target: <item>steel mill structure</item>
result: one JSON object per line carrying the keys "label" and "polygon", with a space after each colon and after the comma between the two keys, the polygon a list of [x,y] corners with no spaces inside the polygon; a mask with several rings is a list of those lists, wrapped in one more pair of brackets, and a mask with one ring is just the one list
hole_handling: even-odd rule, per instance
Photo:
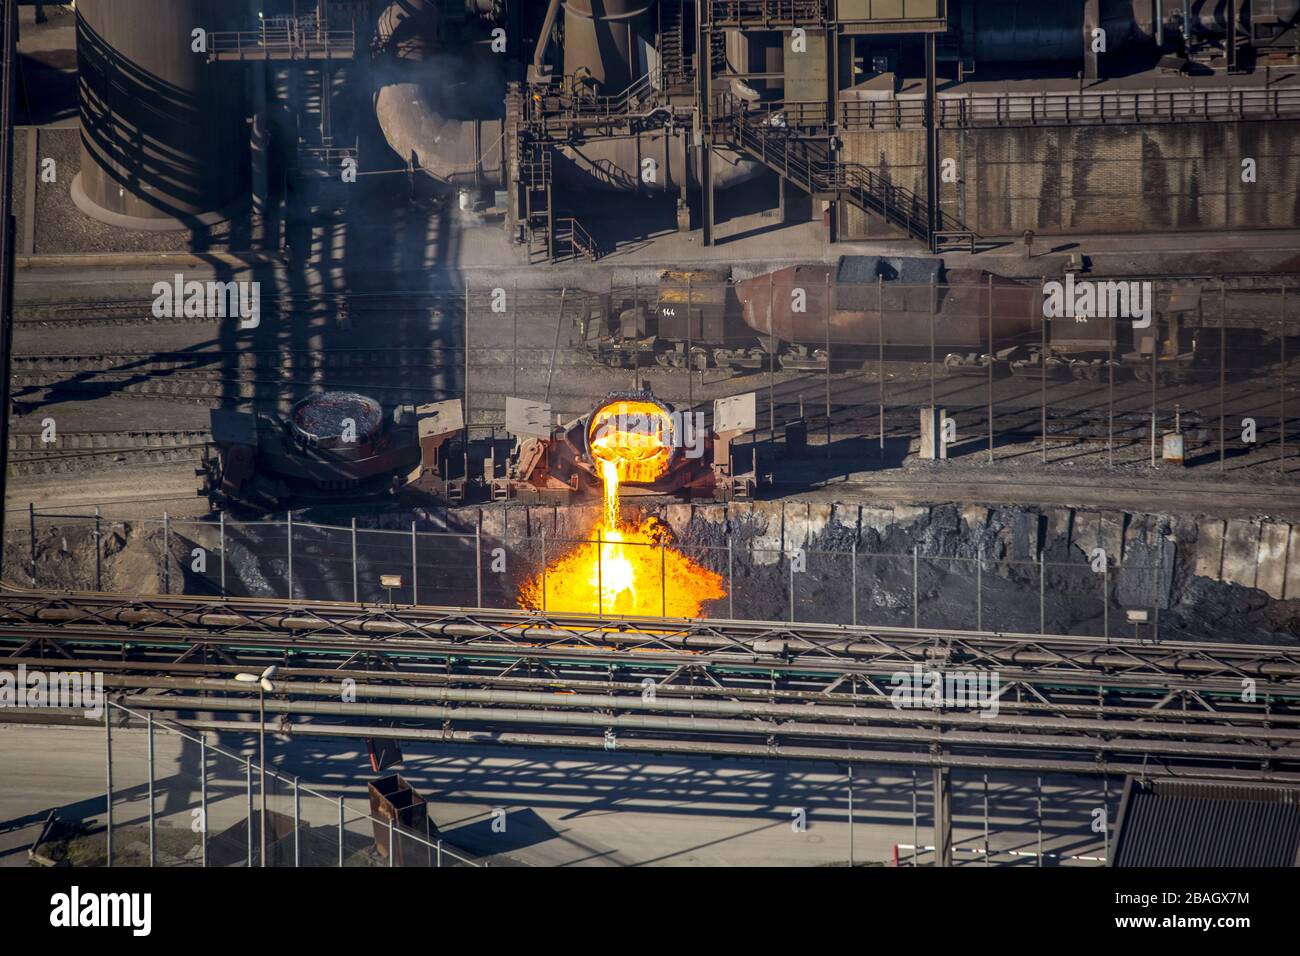
{"label": "steel mill structure", "polygon": [[[2,0],[0,22],[0,864],[184,867],[695,865],[756,866],[1278,866],[1300,855],[1300,0],[79,0],[74,4]],[[1084,924],[1045,879],[1024,890],[1025,908]],[[403,890],[364,897],[391,933]],[[157,883],[159,919],[190,910],[169,901],[180,879]],[[234,929],[264,936],[259,909]]]}

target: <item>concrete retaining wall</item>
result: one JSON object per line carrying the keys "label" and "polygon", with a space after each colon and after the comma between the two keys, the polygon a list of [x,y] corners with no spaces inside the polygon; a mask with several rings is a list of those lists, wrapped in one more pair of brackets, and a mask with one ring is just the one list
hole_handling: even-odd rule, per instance
{"label": "concrete retaining wall", "polygon": [[[957,161],[958,182],[940,184],[942,209],[983,236],[1014,236],[1030,229],[1041,235],[1113,234],[1157,229],[1222,230],[1297,227],[1300,223],[1300,167],[1291,160],[1300,145],[1300,122],[1274,121],[951,130],[940,133],[940,156]],[[845,132],[845,157],[884,173],[894,183],[924,196],[924,133],[912,130]],[[882,223],[853,208],[845,213],[845,238],[871,238],[889,233]],[[1241,161],[1254,158],[1258,174],[1254,183],[1242,183]]]}

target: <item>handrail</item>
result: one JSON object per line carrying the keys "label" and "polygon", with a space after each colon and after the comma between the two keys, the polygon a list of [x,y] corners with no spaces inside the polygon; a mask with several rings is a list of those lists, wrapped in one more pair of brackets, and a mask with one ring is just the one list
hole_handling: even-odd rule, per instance
{"label": "handrail", "polygon": [[570,255],[574,257],[581,255],[593,261],[599,258],[599,253],[595,242],[575,216],[555,218],[556,238],[567,241],[570,247]]}
{"label": "handrail", "polygon": [[752,26],[779,24],[818,25],[827,21],[827,0],[710,0],[704,5],[711,24],[722,26]]}
{"label": "handrail", "polygon": [[1271,118],[1300,115],[1300,87],[1274,87],[1254,89],[1190,89],[1065,92],[1061,91],[974,93],[949,93],[939,98],[938,124],[942,127],[1134,123],[1222,120],[1237,120],[1254,116]]}
{"label": "handrail", "polygon": [[[886,181],[867,166],[835,160],[827,144],[792,133],[787,125],[775,125],[772,121],[780,112],[779,108],[752,110],[729,93],[719,98],[720,117],[741,148],[809,192],[842,192],[855,205],[903,228],[910,236],[928,243],[930,238],[927,203],[908,189]],[[940,209],[940,229],[949,225]],[[750,118],[755,114],[768,116],[756,123]],[[954,219],[955,231],[967,231]]]}

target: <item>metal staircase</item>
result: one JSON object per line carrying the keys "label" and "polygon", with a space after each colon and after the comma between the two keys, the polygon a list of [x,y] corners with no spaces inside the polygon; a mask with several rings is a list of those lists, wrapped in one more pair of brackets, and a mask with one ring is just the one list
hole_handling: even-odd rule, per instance
{"label": "metal staircase", "polygon": [[665,90],[674,90],[680,88],[689,88],[694,75],[693,63],[686,53],[686,40],[688,28],[693,32],[694,4],[683,0],[663,0],[659,5],[659,46],[660,66]]}
{"label": "metal staircase", "polygon": [[713,131],[720,139],[771,169],[813,195],[832,195],[905,231],[909,236],[936,251],[959,248],[972,249],[978,236],[953,217],[939,209],[935,229],[931,232],[928,202],[906,188],[890,182],[868,167],[861,164],[841,161],[835,157],[826,138],[774,121],[779,114],[768,111],[748,111],[739,99],[728,95],[721,98],[722,108],[715,114]]}
{"label": "metal staircase", "polygon": [[555,260],[554,219],[551,203],[551,148],[548,144],[525,140],[520,142],[519,179],[523,194],[523,206],[521,222],[528,247],[529,262],[536,261],[539,257],[547,261]]}

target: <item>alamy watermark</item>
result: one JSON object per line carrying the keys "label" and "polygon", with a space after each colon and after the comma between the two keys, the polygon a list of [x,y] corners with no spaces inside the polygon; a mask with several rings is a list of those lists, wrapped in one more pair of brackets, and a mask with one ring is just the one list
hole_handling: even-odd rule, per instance
{"label": "alamy watermark", "polygon": [[240,329],[255,329],[260,323],[260,282],[232,281],[228,282],[187,280],[178,272],[171,282],[161,280],[152,286],[152,293],[155,297],[151,311],[155,318],[240,318]]}
{"label": "alamy watermark", "polygon": [[649,413],[629,412],[626,404],[619,403],[617,414],[602,418],[592,434],[593,443],[607,438],[615,447],[630,448],[655,448],[664,446],[684,449],[687,458],[698,459],[704,455],[706,436],[704,412],[677,411]]}
{"label": "alamy watermark", "polygon": [[0,671],[0,708],[56,708],[81,710],[86,718],[96,719],[103,715],[104,707],[103,674],[99,672],[36,671],[29,673],[24,665],[20,665],[16,674],[10,671]]}
{"label": "alamy watermark", "polygon": [[979,709],[981,718],[994,718],[998,715],[1001,686],[999,674],[995,671],[971,670],[926,670],[919,664],[914,664],[912,670],[894,672],[890,677],[891,691],[889,696],[894,707],[902,709]]}
{"label": "alamy watermark", "polygon": [[1145,329],[1151,325],[1154,294],[1151,281],[1134,280],[1108,281],[1076,280],[1073,273],[1067,273],[1064,282],[1052,280],[1043,284],[1043,317],[1048,318],[1074,318],[1081,322],[1093,318],[1113,318],[1132,319],[1134,329]]}

